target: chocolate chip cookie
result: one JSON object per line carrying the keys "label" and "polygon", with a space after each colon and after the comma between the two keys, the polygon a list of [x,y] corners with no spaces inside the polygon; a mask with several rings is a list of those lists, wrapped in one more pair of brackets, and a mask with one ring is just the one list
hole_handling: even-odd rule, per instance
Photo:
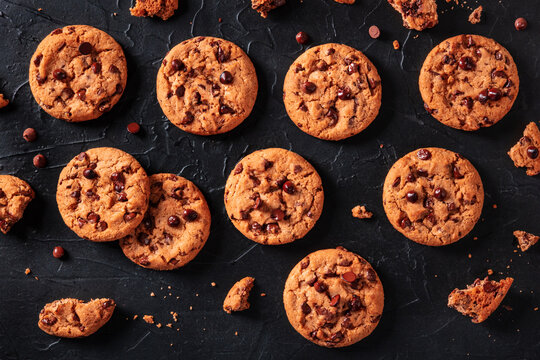
{"label": "chocolate chip cookie", "polygon": [[382,284],[375,271],[368,262],[358,255],[339,247],[335,249],[329,249],[317,251],[308,255],[293,268],[286,281],[283,299],[287,316],[294,329],[307,339],[318,345],[328,347],[342,347],[351,345],[361,340],[370,334],[377,326],[382,315],[384,304],[384,293]]}
{"label": "chocolate chip cookie", "polygon": [[163,111],[170,121],[182,130],[199,135],[210,135],[228,132],[244,121],[250,113],[254,105],[258,89],[258,82],[254,66],[244,51],[236,45],[228,41],[212,37],[196,37],[185,41],[174,47],[165,57],[159,70],[157,78],[157,97]]}
{"label": "chocolate chip cookie", "polygon": [[30,62],[29,79],[31,90],[38,104],[51,116],[71,122],[79,122],[95,119],[111,109],[119,100],[125,88],[127,80],[127,64],[122,48],[113,38],[101,30],[85,25],[73,25],[52,31],[38,46]]}
{"label": "chocolate chip cookie", "polygon": [[321,215],[324,199],[323,189],[321,179],[313,166],[298,154],[280,148],[270,148],[254,152],[241,160],[232,171],[226,183],[224,200],[227,213],[236,228],[248,238],[259,243],[270,245],[276,245],[288,243],[305,236],[313,227]]}
{"label": "chocolate chip cookie", "polygon": [[0,175],[0,231],[5,234],[10,231],[13,225],[21,219],[25,210],[28,205],[35,197],[35,193],[28,183],[16,177],[8,175]]}
{"label": "chocolate chip cookie", "polygon": [[419,86],[426,110],[434,117],[442,123],[453,128],[469,131],[477,130],[482,127],[488,127],[493,125],[503,118],[510,110],[519,92],[519,80],[517,68],[510,53],[494,40],[477,35],[460,35],[445,40],[433,49],[428,55],[421,69],[419,80]]}
{"label": "chocolate chip cookie", "polygon": [[148,207],[150,192],[149,180],[144,170],[134,157],[124,152],[114,148],[103,147],[91,149],[78,155],[68,163],[61,173],[59,178],[56,197],[59,210],[66,225],[80,237],[97,242],[117,240],[131,233],[141,222]]}
{"label": "chocolate chip cookie", "polygon": [[540,159],[539,155],[540,143],[540,131],[536,123],[532,122],[526,126],[523,135],[517,144],[512,147],[508,153],[508,154],[513,161],[516,167],[524,167],[527,169],[526,173],[530,176],[534,176],[540,173]]}
{"label": "chocolate chip cookie", "polygon": [[249,296],[250,292],[253,287],[255,279],[252,277],[245,277],[234,284],[232,288],[229,291],[224,301],[223,306],[224,311],[230,314],[234,311],[234,312],[241,311],[249,309],[250,305],[248,301]]}
{"label": "chocolate chip cookie", "polygon": [[208,205],[202,193],[192,182],[182,177],[172,174],[155,174],[150,177],[150,205],[141,224],[132,232],[119,242],[125,255],[133,262],[143,267],[158,270],[172,270],[185,265],[195,257],[205,244],[210,232],[211,217]]}
{"label": "chocolate chip cookie", "polygon": [[135,6],[129,10],[132,16],[143,17],[150,17],[157,16],[165,20],[171,17],[178,8],[178,0],[137,0]]}
{"label": "chocolate chip cookie", "polygon": [[386,214],[394,228],[410,239],[423,245],[436,246],[447,245],[457,241],[468,234],[473,228],[480,217],[484,200],[484,193],[482,181],[477,171],[469,161],[458,154],[451,151],[439,148],[423,148],[409,153],[397,161],[389,171],[384,183],[383,194],[383,203]]}
{"label": "chocolate chip cookie", "polygon": [[388,0],[389,4],[391,4],[393,8],[401,14],[404,27],[410,29],[421,31],[427,28],[431,28],[438,24],[437,4],[435,0]]}
{"label": "chocolate chip cookie", "polygon": [[49,335],[67,338],[77,338],[89,336],[98,330],[110,320],[116,306],[114,300],[104,298],[91,300],[87,303],[82,300],[67,298],[54,301],[44,306],[39,315],[38,327]]}
{"label": "chocolate chip cookie", "polygon": [[340,140],[357,134],[366,128],[377,116],[381,103],[382,90],[380,77],[375,67],[363,53],[351,47],[341,44],[330,43],[311,48],[297,58],[290,67],[284,80],[283,98],[288,115],[301,130],[317,138],[328,140]]}

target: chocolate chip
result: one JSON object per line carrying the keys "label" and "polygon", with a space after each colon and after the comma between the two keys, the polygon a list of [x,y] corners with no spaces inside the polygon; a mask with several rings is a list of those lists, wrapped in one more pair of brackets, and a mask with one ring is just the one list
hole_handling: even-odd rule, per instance
{"label": "chocolate chip", "polygon": [[223,115],[224,114],[234,114],[235,112],[232,108],[226,105],[221,105],[219,109],[219,113]]}
{"label": "chocolate chip", "polygon": [[372,268],[368,268],[366,271],[366,276],[367,280],[372,282],[376,281],[377,277],[376,273],[375,272]]}
{"label": "chocolate chip", "polygon": [[418,200],[418,194],[414,191],[410,191],[406,193],[406,198],[409,202],[414,203]]}
{"label": "chocolate chip", "polygon": [[177,87],[175,91],[175,95],[180,98],[181,97],[183,97],[185,93],[185,89],[184,85],[181,85]]}
{"label": "chocolate chip", "polygon": [[254,200],[254,206],[253,204],[252,209],[256,210],[256,209],[260,208],[262,204],[262,199],[261,201],[260,195],[259,193],[255,193],[252,197],[251,195],[251,199]]}
{"label": "chocolate chip", "polygon": [[470,70],[474,69],[475,65],[475,64],[474,60],[470,57],[469,56],[465,56],[461,58],[458,63],[459,67],[464,70]]}
{"label": "chocolate chip", "polygon": [[480,92],[477,99],[481,104],[485,104],[488,100],[488,90],[484,90]]}
{"label": "chocolate chip", "polygon": [[80,198],[81,193],[80,192],[79,190],[75,190],[77,191],[72,191],[70,194],[70,195],[72,198],[76,198],[76,199]]}
{"label": "chocolate chip", "polygon": [[522,17],[516,19],[514,25],[516,29],[516,30],[521,31],[526,29],[528,25],[528,23],[526,19]]}
{"label": "chocolate chip", "polygon": [[257,222],[253,222],[250,226],[252,231],[257,234],[260,234],[262,231],[262,226]]}
{"label": "chocolate chip", "polygon": [[327,290],[327,286],[323,283],[318,281],[316,281],[313,286],[316,291],[320,293],[325,292]]}
{"label": "chocolate chip", "polygon": [[79,99],[79,100],[84,101],[85,101],[86,97],[86,90],[84,89],[78,90],[76,94]]}
{"label": "chocolate chip", "polygon": [[334,307],[338,305],[340,300],[340,296],[341,295],[337,294],[332,297],[330,302],[330,306]]}
{"label": "chocolate chip", "polygon": [[284,191],[289,194],[294,194],[296,189],[295,188],[294,184],[290,181],[289,182],[288,180],[284,182],[282,186],[283,191]]}
{"label": "chocolate chip", "polygon": [[350,272],[346,272],[341,275],[341,278],[347,282],[351,283],[355,281],[357,278],[356,274],[354,272],[348,271]]}
{"label": "chocolate chip", "polygon": [[176,227],[180,225],[180,218],[177,216],[173,215],[168,218],[168,225],[172,227]]}
{"label": "chocolate chip", "polygon": [[295,38],[298,43],[303,45],[304,44],[305,44],[309,41],[309,37],[307,33],[303,31],[301,31],[297,33]]}
{"label": "chocolate chip", "polygon": [[472,37],[473,36],[467,35],[464,40],[463,43],[466,48],[471,48],[469,47],[475,46],[475,43]]}
{"label": "chocolate chip", "polygon": [[92,169],[90,168],[88,168],[83,171],[83,176],[88,179],[95,179],[97,177],[97,173]]}
{"label": "chocolate chip", "polygon": [[93,45],[88,42],[84,42],[79,45],[79,52],[84,55],[87,55],[91,53],[93,49]]}
{"label": "chocolate chip", "polygon": [[39,66],[43,57],[42,53],[41,55],[40,53],[39,56],[38,54],[34,60],[34,64],[37,68]]}
{"label": "chocolate chip", "polygon": [[198,213],[194,210],[190,209],[184,209],[182,215],[183,219],[189,222],[195,221],[198,217]]}
{"label": "chocolate chip", "polygon": [[55,246],[52,253],[54,257],[58,259],[63,257],[65,253],[64,249],[60,246]]}
{"label": "chocolate chip", "polygon": [[181,60],[175,59],[171,61],[171,68],[172,66],[173,70],[178,71],[183,70],[185,67],[184,63]]}
{"label": "chocolate chip", "polygon": [[127,127],[128,132],[130,132],[132,134],[137,134],[140,130],[140,125],[138,123],[134,122],[133,122],[127,125]]}
{"label": "chocolate chip", "polygon": [[440,188],[436,188],[433,194],[436,199],[441,201],[445,199],[447,195],[447,193],[444,189]]}
{"label": "chocolate chip", "polygon": [[108,70],[111,73],[115,74],[119,74],[120,72],[120,70],[115,65],[111,65]]}
{"label": "chocolate chip", "polygon": [[474,104],[474,100],[470,97],[466,97],[462,99],[461,104],[461,105],[465,106],[469,109],[472,109]]}
{"label": "chocolate chip", "polygon": [[125,179],[124,175],[120,172],[113,172],[110,177],[110,179],[114,182],[116,182],[125,183]]}
{"label": "chocolate chip", "polygon": [[37,132],[32,128],[27,128],[23,133],[23,138],[28,142],[32,142],[36,140],[37,138]]}
{"label": "chocolate chip", "polygon": [[243,169],[243,165],[244,164],[240,163],[235,167],[234,174],[237,175],[239,174],[242,173]]}
{"label": "chocolate chip", "polygon": [[278,224],[274,223],[269,223],[265,225],[265,229],[268,233],[275,234],[279,233],[280,228]]}
{"label": "chocolate chip", "polygon": [[191,112],[187,111],[184,118],[183,119],[181,123],[183,125],[187,125],[193,122],[195,118],[193,114]]}
{"label": "chocolate chip", "polygon": [[103,309],[106,309],[110,307],[114,304],[114,301],[110,299],[109,299],[105,301],[101,305]]}
{"label": "chocolate chip", "polygon": [[91,65],[91,68],[94,73],[95,74],[96,74],[100,73],[102,68],[101,64],[97,62],[93,62]]}
{"label": "chocolate chip", "polygon": [[276,221],[280,221],[284,219],[285,214],[283,210],[279,209],[274,209],[271,214],[271,218]]}
{"label": "chocolate chip", "polygon": [[328,69],[328,65],[325,61],[321,59],[322,60],[318,60],[318,62],[316,64],[316,68],[320,71],[326,71]]}
{"label": "chocolate chip", "polygon": [[42,323],[48,326],[50,326],[54,325],[57,321],[58,320],[54,317],[44,317],[41,321]]}
{"label": "chocolate chip", "polygon": [[301,265],[301,268],[302,270],[308,267],[310,262],[309,258],[306,258],[306,259],[302,261],[300,265]]}
{"label": "chocolate chip", "polygon": [[352,98],[352,94],[350,88],[348,87],[344,87],[339,89],[337,95],[340,100],[349,100]]}
{"label": "chocolate chip", "polygon": [[539,154],[539,149],[534,146],[529,146],[527,149],[527,153],[528,157],[532,159],[536,159],[537,158]]}
{"label": "chocolate chip", "polygon": [[308,302],[303,302],[301,306],[301,308],[302,312],[306,315],[310,313],[311,313],[312,309],[311,308],[307,303]]}
{"label": "chocolate chip", "polygon": [[452,170],[453,172],[453,174],[454,178],[458,179],[462,179],[464,176],[462,175],[457,167],[457,166],[454,165]]}
{"label": "chocolate chip", "polygon": [[356,63],[352,63],[348,65],[347,69],[347,73],[350,75],[354,74],[354,73],[358,72],[358,65]]}
{"label": "chocolate chip", "polygon": [[484,283],[483,287],[484,291],[489,293],[494,291],[498,289],[498,285],[494,284],[490,281],[488,281]]}
{"label": "chocolate chip", "polygon": [[123,192],[122,192],[118,194],[117,195],[117,201],[121,202],[125,202],[128,201],[127,194]]}
{"label": "chocolate chip", "polygon": [[44,168],[47,164],[47,160],[44,155],[40,154],[37,154],[33,159],[33,165],[37,168]]}
{"label": "chocolate chip", "polygon": [[401,179],[400,177],[396,177],[396,179],[394,181],[392,186],[395,187],[399,186]]}
{"label": "chocolate chip", "polygon": [[105,113],[103,112],[108,112],[112,107],[108,100],[104,100],[98,105],[98,109],[99,111]]}
{"label": "chocolate chip", "polygon": [[60,69],[55,69],[53,72],[53,77],[57,80],[62,81],[66,79],[67,78],[67,74],[64,70]]}
{"label": "chocolate chip", "polygon": [[37,80],[38,84],[43,85],[45,83],[46,79],[46,77],[42,78],[39,73],[36,76],[36,82]]}
{"label": "chocolate chip", "polygon": [[311,94],[311,93],[315,92],[315,91],[317,87],[314,83],[307,81],[303,83],[302,83],[301,87],[303,92],[307,94]]}
{"label": "chocolate chip", "polygon": [[497,101],[498,100],[502,97],[502,93],[499,89],[495,88],[489,88],[487,94],[489,99],[493,101]]}
{"label": "chocolate chip", "polygon": [[363,307],[363,305],[360,298],[356,295],[353,295],[352,299],[349,301],[349,305],[351,309],[351,311],[358,311],[362,309]]}
{"label": "chocolate chip", "polygon": [[225,53],[225,51],[218,45],[216,57],[219,63],[223,63],[229,60],[229,55]]}
{"label": "chocolate chip", "polygon": [[380,37],[380,30],[376,25],[372,25],[368,30],[368,32],[371,38],[376,39]]}
{"label": "chocolate chip", "polygon": [[232,74],[228,71],[224,71],[220,76],[220,82],[223,84],[228,84],[232,83],[233,79],[233,78]]}
{"label": "chocolate chip", "polygon": [[336,124],[338,120],[338,112],[336,108],[334,107],[330,107],[327,112],[326,115],[329,119],[330,117],[331,123],[332,125]]}
{"label": "chocolate chip", "polygon": [[408,217],[404,216],[406,217],[401,218],[399,222],[401,228],[403,228],[403,229],[411,226],[411,222]]}
{"label": "chocolate chip", "polygon": [[108,228],[108,226],[107,222],[103,221],[101,221],[101,223],[100,221],[97,227],[99,229],[97,230],[104,231]]}
{"label": "chocolate chip", "polygon": [[495,54],[495,59],[498,60],[502,60],[503,58],[503,56],[498,50]]}
{"label": "chocolate chip", "polygon": [[91,212],[87,215],[87,219],[89,223],[94,224],[99,222],[100,218],[101,217],[97,214],[93,212]]}
{"label": "chocolate chip", "polygon": [[425,149],[419,149],[417,153],[417,157],[421,160],[428,160],[431,158],[431,154],[429,150]]}

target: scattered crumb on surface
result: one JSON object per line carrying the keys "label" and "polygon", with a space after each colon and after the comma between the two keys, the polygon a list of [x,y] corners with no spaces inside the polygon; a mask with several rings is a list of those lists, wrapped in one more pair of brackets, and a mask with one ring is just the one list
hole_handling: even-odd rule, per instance
{"label": "scattered crumb on surface", "polygon": [[502,305],[502,307],[508,311],[512,311],[513,309],[511,306],[507,305]]}
{"label": "scattered crumb on surface", "polygon": [[393,43],[393,47],[396,51],[397,50],[400,48],[400,44],[399,44],[398,40],[394,40]]}
{"label": "scattered crumb on surface", "polygon": [[172,328],[172,323],[167,323],[166,326],[170,328]]}
{"label": "scattered crumb on surface", "polygon": [[30,268],[26,268],[25,271],[25,275],[29,275],[31,273],[31,269]]}
{"label": "scattered crumb on surface", "polygon": [[162,326],[162,324],[161,323],[157,323],[156,326],[157,328],[161,328]]}
{"label": "scattered crumb on surface", "polygon": [[478,240],[478,237],[473,237],[473,240]]}
{"label": "scattered crumb on surface", "polygon": [[384,147],[384,144],[381,143],[379,146],[381,149]]}
{"label": "scattered crumb on surface", "polygon": [[235,336],[238,336],[238,331],[235,331]]}
{"label": "scattered crumb on surface", "polygon": [[178,314],[175,312],[172,311],[170,312],[173,318],[174,322],[177,322],[178,320]]}
{"label": "scattered crumb on surface", "polygon": [[150,295],[151,297],[155,297],[155,293],[153,292],[151,292]]}
{"label": "scattered crumb on surface", "polygon": [[133,320],[135,320],[139,317],[138,316],[137,314],[133,316]]}
{"label": "scattered crumb on surface", "polygon": [[472,258],[472,254],[469,253],[468,256],[469,259]]}
{"label": "scattered crumb on surface", "polygon": [[373,217],[373,213],[368,211],[367,210],[365,206],[356,205],[352,210],[352,216],[357,218],[360,219],[368,219]]}
{"label": "scattered crumb on surface", "polygon": [[216,286],[216,283],[215,282],[211,282],[211,286],[214,287]]}
{"label": "scattered crumb on surface", "polygon": [[143,319],[146,323],[153,324],[154,324],[154,317],[151,315],[145,315],[144,314]]}
{"label": "scattered crumb on surface", "polygon": [[34,276],[35,280],[39,280],[38,276]]}
{"label": "scattered crumb on surface", "polygon": [[0,94],[0,108],[2,108],[8,105],[9,104],[9,100],[5,99],[3,94]]}
{"label": "scattered crumb on surface", "polygon": [[482,21],[481,20],[481,19],[483,8],[482,6],[478,6],[477,8],[473,10],[471,14],[469,16],[468,21],[472,24],[477,24]]}
{"label": "scattered crumb on surface", "polygon": [[492,208],[493,207],[495,209],[497,209],[498,205],[497,207],[497,204],[493,204]]}
{"label": "scattered crumb on surface", "polygon": [[192,311],[193,310],[193,306],[189,306],[189,310]]}
{"label": "scattered crumb on surface", "polygon": [[261,293],[260,296],[262,297],[264,297],[268,294],[264,293]]}
{"label": "scattered crumb on surface", "polygon": [[487,275],[493,275],[493,273],[494,273],[492,269],[488,269],[487,273],[489,274]]}

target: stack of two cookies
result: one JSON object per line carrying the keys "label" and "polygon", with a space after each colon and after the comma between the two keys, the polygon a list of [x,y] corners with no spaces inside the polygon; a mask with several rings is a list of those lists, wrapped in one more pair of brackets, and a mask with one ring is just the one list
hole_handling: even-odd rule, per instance
{"label": "stack of two cookies", "polygon": [[194,258],[204,245],[209,235],[211,218],[209,208],[203,195],[193,183],[182,177],[172,174],[156,174],[149,177],[137,160],[130,155],[118,149],[105,147],[91,149],[78,155],[70,161],[60,174],[57,191],[57,201],[59,210],[66,225],[82,238],[98,242],[119,240],[124,253],[130,260],[143,267],[159,270],[170,270],[183,266]]}

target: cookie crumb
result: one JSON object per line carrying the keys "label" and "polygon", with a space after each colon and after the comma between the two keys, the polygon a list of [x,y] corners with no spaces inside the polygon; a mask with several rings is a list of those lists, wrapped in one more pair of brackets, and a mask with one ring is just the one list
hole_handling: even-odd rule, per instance
{"label": "cookie crumb", "polygon": [[508,311],[512,311],[514,309],[510,306],[506,305],[502,305],[502,307]]}
{"label": "cookie crumb", "polygon": [[396,51],[397,50],[400,48],[400,44],[399,44],[398,40],[394,40],[393,43],[393,47]]}
{"label": "cookie crumb", "polygon": [[215,282],[211,282],[211,286],[214,287],[216,286],[216,283]]}
{"label": "cookie crumb", "polygon": [[469,16],[468,21],[472,24],[477,24],[481,22],[481,19],[483,8],[482,6],[478,6],[477,8],[473,10],[471,14]]}
{"label": "cookie crumb", "polygon": [[151,297],[155,297],[155,293],[153,292],[151,292],[150,295]]}
{"label": "cookie crumb", "polygon": [[193,309],[193,307],[191,306],[189,306],[189,310],[192,311]]}
{"label": "cookie crumb", "polygon": [[367,210],[365,206],[356,205],[352,210],[352,216],[357,218],[360,219],[368,219],[373,217],[373,213],[368,211]]}
{"label": "cookie crumb", "polygon": [[493,273],[494,273],[492,269],[488,269],[487,273],[489,274],[487,275],[493,275]]}
{"label": "cookie crumb", "polygon": [[169,328],[172,328],[172,323],[168,323],[165,325]]}
{"label": "cookie crumb", "polygon": [[238,331],[235,331],[234,335],[237,336],[238,336]]}
{"label": "cookie crumb", "polygon": [[260,296],[262,297],[266,297],[267,294],[265,293],[261,293]]}
{"label": "cookie crumb", "polygon": [[154,317],[151,315],[144,315],[143,318],[144,321],[149,324],[154,324]]}
{"label": "cookie crumb", "polygon": [[157,328],[161,328],[162,326],[162,324],[161,323],[157,323],[156,326]]}
{"label": "cookie crumb", "polygon": [[245,277],[234,284],[228,293],[224,301],[223,306],[223,310],[229,314],[230,314],[234,311],[242,311],[250,308],[250,304],[248,298],[251,290],[254,284],[255,279],[252,277]]}
{"label": "cookie crumb", "polygon": [[492,205],[493,209],[497,209],[498,208],[497,204],[494,204]]}
{"label": "cookie crumb", "polygon": [[30,268],[26,268],[25,271],[25,275],[29,275],[31,273],[31,269]]}
{"label": "cookie crumb", "polygon": [[537,311],[540,309],[537,307],[536,307],[532,310]]}
{"label": "cookie crumb", "polygon": [[38,276],[34,276],[35,280],[39,280]]}
{"label": "cookie crumb", "polygon": [[266,18],[267,18],[269,12],[274,9],[285,4],[287,0],[252,0],[252,9],[259,13],[261,17]]}
{"label": "cookie crumb", "polygon": [[4,98],[4,95],[2,94],[0,94],[0,108],[3,108],[9,104],[9,100]]}
{"label": "cookie crumb", "polygon": [[133,320],[136,320],[138,317],[138,315],[136,314],[133,316]]}
{"label": "cookie crumb", "polygon": [[526,251],[540,240],[540,237],[520,230],[517,230],[513,232],[514,237],[518,240],[518,242],[519,246],[522,252]]}
{"label": "cookie crumb", "polygon": [[172,311],[170,312],[173,318],[174,322],[178,322],[178,314],[175,312]]}
{"label": "cookie crumb", "polygon": [[472,258],[472,254],[469,253],[468,256],[469,259]]}
{"label": "cookie crumb", "polygon": [[478,237],[473,237],[473,240],[478,240]]}

